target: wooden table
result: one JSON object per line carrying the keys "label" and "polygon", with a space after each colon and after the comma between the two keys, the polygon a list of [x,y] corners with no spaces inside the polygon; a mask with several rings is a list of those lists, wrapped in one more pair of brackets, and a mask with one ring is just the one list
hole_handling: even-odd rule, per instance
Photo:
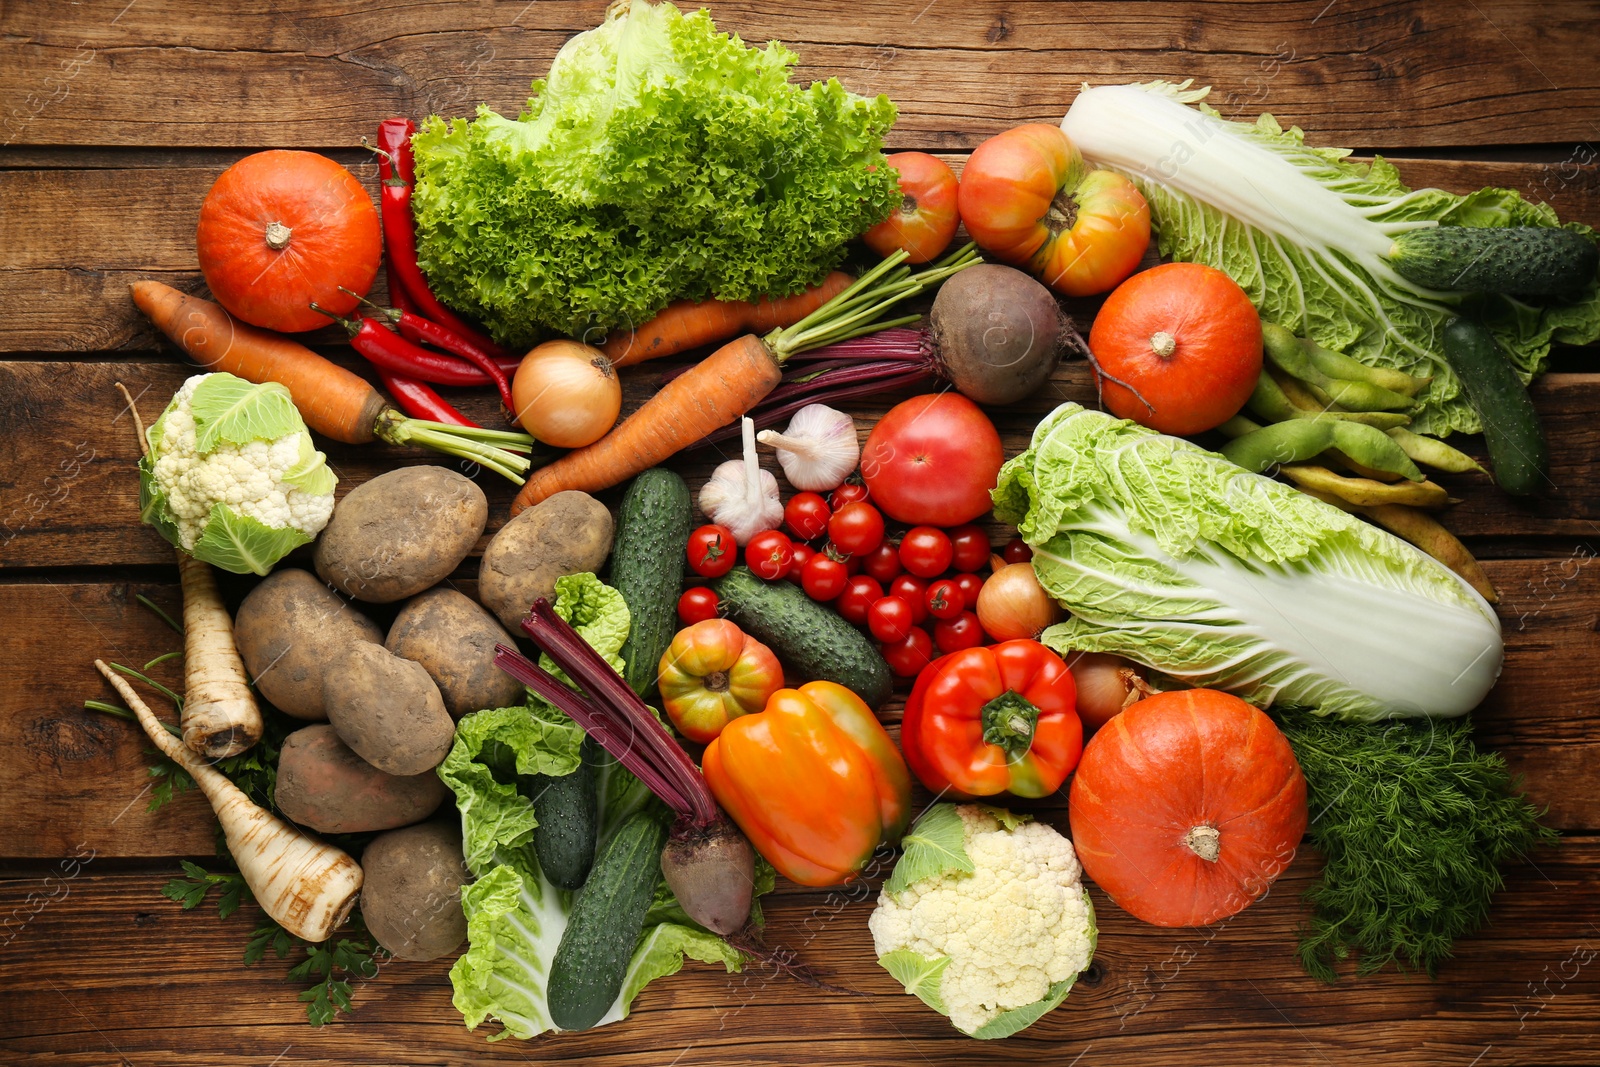
{"label": "wooden table", "polygon": [[[446,963],[389,965],[358,989],[356,1015],[319,1031],[306,1027],[284,964],[240,965],[250,918],[182,911],[157,892],[183,857],[211,857],[214,824],[194,795],[147,815],[144,743],[128,725],[80,710],[83,699],[107,695],[90,658],[140,663],[174,647],[174,636],[133,598],[178,606],[172,550],[137,521],[134,434],[111,383],[127,382],[153,414],[191,369],[144,325],[125,293],[136,277],[197,285],[193,235],[198,206],[215,175],[247,152],[268,146],[323,150],[375,186],[374,168],[357,144],[387,114],[468,113],[480,100],[513,115],[564,39],[600,20],[603,2],[336,3],[300,0],[236,7],[165,0],[89,0],[71,5],[16,2],[0,8],[0,560],[0,1044],[6,1063],[375,1063],[574,1060],[599,1063],[1130,1063],[1578,1064],[1600,1060],[1600,720],[1595,691],[1600,605],[1600,382],[1585,353],[1565,352],[1534,392],[1551,440],[1557,493],[1527,505],[1465,478],[1449,522],[1481,556],[1500,589],[1508,650],[1503,680],[1476,717],[1480,742],[1502,752],[1566,840],[1511,870],[1487,931],[1463,942],[1437,979],[1389,974],[1324,986],[1302,974],[1292,952],[1315,857],[1303,853],[1269,898],[1219,930],[1167,931],[1135,923],[1097,894],[1103,925],[1099,957],[1064,1007],[1015,1039],[978,1048],[901,990],[872,960],[864,892],[779,891],[769,932],[865,997],[819,995],[758,974],[734,978],[697,965],[648,989],[627,1024],[525,1044],[466,1032],[451,1005]],[[1391,155],[1409,183],[1464,191],[1495,183],[1553,203],[1563,217],[1600,225],[1600,72],[1592,57],[1600,6],[1573,2],[1046,3],[1023,0],[820,1],[715,3],[718,25],[755,42],[779,37],[800,51],[803,79],[837,76],[852,90],[889,93],[901,109],[891,146],[961,155],[989,135],[1023,121],[1058,121],[1080,83],[1194,77],[1232,114],[1270,110],[1315,141]],[[1063,399],[1090,399],[1083,368],[1071,366],[1035,401],[997,415],[1014,451],[1039,416]],[[397,449],[328,447],[345,489],[395,464],[424,460]],[[485,477],[497,525],[511,494]],[[655,371],[630,382],[630,403],[649,391]]]}

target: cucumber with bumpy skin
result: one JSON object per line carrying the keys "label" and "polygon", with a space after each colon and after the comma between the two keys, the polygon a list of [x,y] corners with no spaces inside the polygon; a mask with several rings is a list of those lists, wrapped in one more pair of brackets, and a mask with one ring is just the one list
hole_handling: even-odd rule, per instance
{"label": "cucumber with bumpy skin", "polygon": [[1434,289],[1536,296],[1557,296],[1573,294],[1595,280],[1600,257],[1595,241],[1579,232],[1555,227],[1495,227],[1437,226],[1400,233],[1388,257],[1395,270],[1410,281]]}
{"label": "cucumber with bumpy skin", "polygon": [[687,485],[678,474],[663,468],[654,468],[639,474],[627,488],[619,508],[611,566],[611,583],[622,595],[631,615],[630,634],[620,653],[625,664],[624,677],[634,691],[645,697],[656,688],[660,660],[677,630],[676,609],[686,562],[685,548],[692,526],[691,498]]}
{"label": "cucumber with bumpy skin", "polygon": [[584,884],[594,860],[598,828],[598,801],[594,763],[601,757],[593,741],[585,737],[581,750],[582,762],[571,774],[555,777],[543,774],[521,777],[518,790],[534,803],[538,824],[534,831],[533,846],[542,872],[551,883],[563,889],[576,890]]}
{"label": "cucumber with bumpy skin", "polygon": [[1479,414],[1495,480],[1506,492],[1520,496],[1534,493],[1548,482],[1548,452],[1540,421],[1524,384],[1492,335],[1483,325],[1467,319],[1455,318],[1446,325],[1443,341],[1444,356],[1459,378],[1468,400]]}

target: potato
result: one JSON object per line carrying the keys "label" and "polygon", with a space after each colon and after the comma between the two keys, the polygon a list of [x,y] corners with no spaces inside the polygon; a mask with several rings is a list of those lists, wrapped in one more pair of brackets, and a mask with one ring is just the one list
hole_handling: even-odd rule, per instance
{"label": "potato", "polygon": [[454,736],[454,724],[445,708],[438,688],[421,665],[394,655],[378,644],[354,644],[333,657],[324,673],[324,700],[328,717],[340,738],[357,754],[378,769],[394,776],[418,775],[435,767],[448,755]]}
{"label": "potato", "polygon": [[331,724],[314,724],[296,731],[287,737],[280,749],[275,802],[281,813],[295,823],[325,833],[348,833],[387,830],[417,823],[435,813],[449,790],[433,771],[403,777],[387,774],[366,762],[341,741]]}
{"label": "potato", "polygon": [[401,600],[431,587],[451,573],[473,548],[487,521],[487,501],[480,487],[460,474],[439,466],[413,466],[387,472],[355,488],[336,505],[332,518],[317,540],[314,556],[317,573],[345,594],[366,602],[385,603]]}
{"label": "potato", "polygon": [[479,582],[479,598],[512,632],[520,632],[520,622],[538,597],[553,597],[555,579],[569,574],[599,570],[611,550],[614,523],[607,509],[591,496],[576,490],[557,493],[514,517],[496,533],[483,554]]}
{"label": "potato", "polygon": [[286,714],[302,719],[318,721],[327,719],[323,701],[323,672],[332,656],[355,643],[381,647],[383,631],[307,570],[286,567],[269,575],[244,598],[234,622],[234,637],[242,658],[261,695]]}
{"label": "potato", "polygon": [[457,820],[438,820],[381,834],[369,843],[360,859],[364,876],[360,907],[366,925],[381,946],[401,960],[430,961],[453,952],[466,939],[467,925],[460,901],[460,889],[469,876],[463,860],[462,838]]}
{"label": "potato", "polygon": [[440,587],[417,595],[404,606],[390,628],[385,647],[392,653],[423,665],[438,687],[447,710],[455,720],[478,710],[520,704],[524,698],[523,686],[493,664],[497,642],[515,647],[515,641],[489,612],[459,591]]}

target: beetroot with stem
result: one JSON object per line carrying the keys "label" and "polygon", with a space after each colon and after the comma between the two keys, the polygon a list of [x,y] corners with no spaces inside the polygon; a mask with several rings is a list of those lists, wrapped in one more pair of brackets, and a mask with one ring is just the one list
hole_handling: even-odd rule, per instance
{"label": "beetroot with stem", "polygon": [[570,625],[557,616],[548,600],[541,597],[521,624],[530,636],[584,691],[576,692],[512,648],[497,644],[495,664],[542,698],[574,719],[594,740],[636,776],[678,815],[661,859],[663,875],[683,909],[695,922],[723,936],[740,930],[747,921],[753,897],[755,854],[744,837],[718,806],[698,768],[629,685]]}

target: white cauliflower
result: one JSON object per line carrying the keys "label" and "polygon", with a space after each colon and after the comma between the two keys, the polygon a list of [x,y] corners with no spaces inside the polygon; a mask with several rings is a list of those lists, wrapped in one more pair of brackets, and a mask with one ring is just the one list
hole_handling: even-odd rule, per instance
{"label": "white cauliflower", "polygon": [[1069,840],[1047,825],[984,806],[939,804],[927,810],[905,839],[906,851],[884,889],[869,923],[880,962],[911,992],[948,1017],[963,1033],[982,1038],[1010,1036],[1059,1004],[1092,958],[1096,938],[1092,906],[1081,882],[1082,870]]}
{"label": "white cauliflower", "polygon": [[333,509],[336,478],[313,443],[287,389],[277,384],[256,385],[226,373],[193,376],[184,383],[148,434],[150,452],[141,463],[141,516],[178,548],[227,571],[266,574],[277,560],[299,545],[309,542],[327,525]]}

